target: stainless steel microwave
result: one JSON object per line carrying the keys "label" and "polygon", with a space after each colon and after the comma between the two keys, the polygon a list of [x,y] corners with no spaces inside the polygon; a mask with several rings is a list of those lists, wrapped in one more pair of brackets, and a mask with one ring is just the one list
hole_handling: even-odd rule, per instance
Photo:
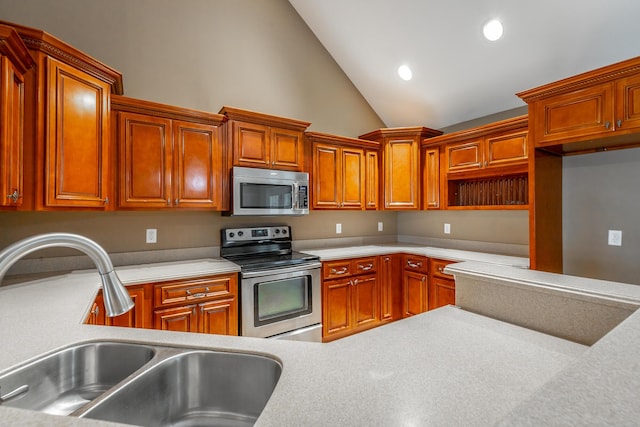
{"label": "stainless steel microwave", "polygon": [[309,173],[256,168],[232,167],[232,210],[226,214],[237,215],[304,215],[309,213]]}

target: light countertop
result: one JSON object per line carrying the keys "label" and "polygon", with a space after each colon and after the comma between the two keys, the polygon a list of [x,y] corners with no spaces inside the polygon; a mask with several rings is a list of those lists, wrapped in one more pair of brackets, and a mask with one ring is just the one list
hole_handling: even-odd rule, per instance
{"label": "light countertop", "polygon": [[[82,324],[99,286],[98,274],[92,270],[0,288],[0,371],[42,354],[78,342],[96,340],[120,340],[266,354],[282,361],[283,372],[275,391],[258,421],[258,426],[317,425],[491,425],[504,417],[582,355],[587,347],[450,307],[438,309],[326,344],[86,325]],[[236,271],[225,260],[201,260],[187,263],[174,263],[117,269],[123,281],[157,280],[179,275]],[[34,412],[0,407],[0,415],[5,425],[108,425],[96,421],[46,415]]]}

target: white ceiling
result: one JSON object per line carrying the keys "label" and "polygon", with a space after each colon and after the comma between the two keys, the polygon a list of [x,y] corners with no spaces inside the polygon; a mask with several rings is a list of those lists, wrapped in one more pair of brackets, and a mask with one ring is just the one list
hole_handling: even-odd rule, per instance
{"label": "white ceiling", "polygon": [[[640,0],[293,0],[289,1],[353,83],[388,127],[421,125],[433,128],[440,128],[525,105],[514,93],[640,55]],[[504,38],[490,43],[482,35],[482,27],[490,18],[499,18],[504,24]],[[413,79],[407,83],[398,77],[397,68],[402,64],[408,64],[413,71]]]}

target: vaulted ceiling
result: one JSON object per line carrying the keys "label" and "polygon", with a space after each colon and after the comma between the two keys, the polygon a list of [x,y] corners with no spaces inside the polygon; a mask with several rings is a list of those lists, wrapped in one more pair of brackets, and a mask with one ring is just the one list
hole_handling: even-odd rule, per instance
{"label": "vaulted ceiling", "polygon": [[[421,125],[434,128],[440,128],[525,105],[514,93],[640,55],[640,0],[632,0],[321,0],[288,0],[388,127]],[[505,33],[500,40],[491,43],[482,36],[483,25],[492,18],[501,19]],[[407,82],[399,78],[397,70],[404,63],[413,70],[413,79]]]}

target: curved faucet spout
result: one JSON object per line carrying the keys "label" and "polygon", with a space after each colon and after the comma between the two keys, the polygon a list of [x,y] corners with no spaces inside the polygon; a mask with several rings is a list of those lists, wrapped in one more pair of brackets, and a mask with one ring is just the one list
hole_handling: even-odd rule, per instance
{"label": "curved faucet spout", "polygon": [[92,240],[80,235],[67,233],[47,233],[26,238],[10,245],[0,252],[0,283],[11,266],[21,258],[32,252],[49,247],[69,247],[83,252],[91,258],[99,272],[103,287],[105,309],[108,316],[113,317],[129,311],[134,305],[126,289],[115,272],[109,256],[102,247]]}

